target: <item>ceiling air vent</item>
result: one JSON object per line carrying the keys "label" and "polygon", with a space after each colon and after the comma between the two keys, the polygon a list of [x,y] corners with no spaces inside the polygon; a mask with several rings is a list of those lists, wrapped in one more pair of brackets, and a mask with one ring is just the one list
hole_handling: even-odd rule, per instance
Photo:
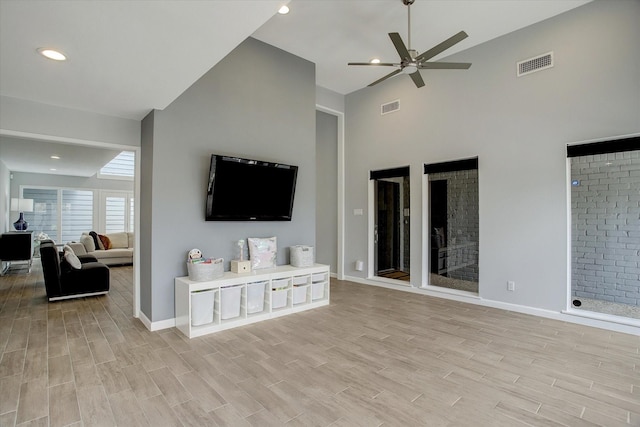
{"label": "ceiling air vent", "polygon": [[526,60],[521,61],[517,63],[517,75],[518,77],[522,76],[549,68],[553,67],[554,62],[553,57],[553,52],[549,52]]}
{"label": "ceiling air vent", "polygon": [[396,100],[381,105],[381,115],[383,115],[397,111],[400,109],[400,100]]}

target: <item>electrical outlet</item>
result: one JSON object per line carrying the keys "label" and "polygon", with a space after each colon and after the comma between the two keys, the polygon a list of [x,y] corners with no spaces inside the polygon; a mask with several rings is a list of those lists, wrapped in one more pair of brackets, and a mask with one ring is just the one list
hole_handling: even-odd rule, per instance
{"label": "electrical outlet", "polygon": [[515,291],[515,281],[508,281],[507,284],[507,290],[510,291]]}

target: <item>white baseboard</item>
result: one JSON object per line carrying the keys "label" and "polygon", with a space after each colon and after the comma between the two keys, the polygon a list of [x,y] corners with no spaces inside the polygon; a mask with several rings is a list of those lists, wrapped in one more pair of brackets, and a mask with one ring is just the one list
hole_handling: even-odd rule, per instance
{"label": "white baseboard", "polygon": [[434,291],[434,287],[424,288],[409,287],[357,277],[345,276],[344,280],[362,284],[382,287],[396,290],[452,300],[531,315],[556,320],[630,334],[640,336],[640,321],[621,317],[575,310],[555,311],[485,299],[465,292],[451,290],[444,288]]}
{"label": "white baseboard", "polygon": [[170,328],[175,327],[175,318],[155,322],[151,322],[141,310],[139,313],[139,319],[148,330],[153,331],[151,332]]}
{"label": "white baseboard", "polygon": [[[426,288],[418,288],[366,279],[352,276],[345,276],[344,280],[367,285],[371,285],[390,289],[457,301],[531,315],[561,321],[640,336],[640,320],[630,319],[614,316],[575,310],[569,310],[560,312],[481,298],[476,295],[444,288],[440,289]],[[156,331],[175,327],[175,318],[151,322],[141,310],[138,317],[149,331]]]}

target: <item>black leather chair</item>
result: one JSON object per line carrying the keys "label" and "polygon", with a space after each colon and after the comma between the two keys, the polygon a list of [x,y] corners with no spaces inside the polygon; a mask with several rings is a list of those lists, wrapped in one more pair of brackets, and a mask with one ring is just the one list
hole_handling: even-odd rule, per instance
{"label": "black leather chair", "polygon": [[105,294],[109,291],[110,281],[110,272],[107,266],[97,261],[95,257],[89,255],[79,256],[81,263],[81,269],[73,269],[61,256],[53,241],[47,240],[40,243],[40,254],[47,296],[49,301]]}

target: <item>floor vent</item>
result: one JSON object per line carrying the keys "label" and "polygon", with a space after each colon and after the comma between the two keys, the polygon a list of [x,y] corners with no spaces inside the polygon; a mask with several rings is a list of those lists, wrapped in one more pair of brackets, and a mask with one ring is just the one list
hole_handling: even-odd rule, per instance
{"label": "floor vent", "polygon": [[396,100],[381,105],[381,115],[383,115],[397,111],[400,109],[400,100]]}
{"label": "floor vent", "polygon": [[522,76],[553,67],[554,63],[553,52],[549,52],[526,60],[521,61],[517,63],[517,75],[518,77]]}

